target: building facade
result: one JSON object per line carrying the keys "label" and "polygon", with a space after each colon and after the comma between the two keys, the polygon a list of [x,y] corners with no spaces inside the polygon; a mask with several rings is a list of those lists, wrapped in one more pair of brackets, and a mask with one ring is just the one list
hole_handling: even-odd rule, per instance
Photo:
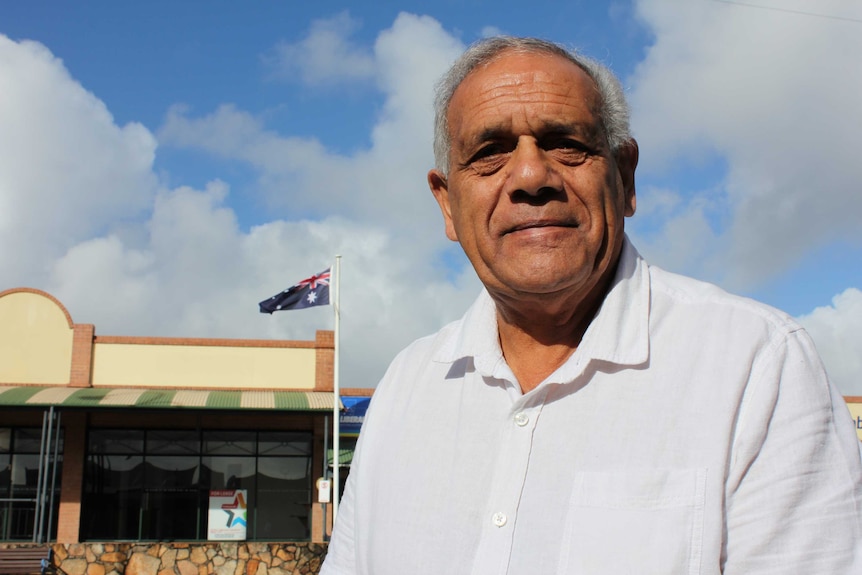
{"label": "building facade", "polygon": [[198,541],[234,539],[246,541],[325,541],[328,529],[326,504],[318,503],[317,479],[327,474],[325,438],[332,419],[334,341],[332,331],[318,331],[314,341],[235,340],[104,336],[96,335],[94,325],[74,323],[66,308],[48,293],[22,287],[0,292],[0,540],[70,543],[98,541]]}
{"label": "building facade", "polygon": [[[0,292],[0,549],[21,544],[52,543],[56,563],[67,573],[87,574],[94,563],[102,573],[134,571],[143,575],[205,573],[256,575],[263,565],[286,574],[317,572],[331,527],[329,504],[319,502],[318,478],[330,477],[334,344],[332,331],[318,331],[314,341],[237,340],[108,336],[96,335],[94,325],[74,323],[67,309],[51,295],[35,289],[20,288]],[[346,389],[340,398],[342,488],[372,389]],[[847,403],[862,442],[862,397],[846,397]]]}

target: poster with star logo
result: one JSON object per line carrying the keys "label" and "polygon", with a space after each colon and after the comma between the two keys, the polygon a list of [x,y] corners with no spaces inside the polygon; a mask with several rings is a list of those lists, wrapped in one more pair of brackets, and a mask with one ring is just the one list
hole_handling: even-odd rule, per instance
{"label": "poster with star logo", "polygon": [[211,490],[209,494],[209,505],[207,531],[207,539],[212,541],[245,540],[247,536],[247,490],[243,489],[236,490]]}

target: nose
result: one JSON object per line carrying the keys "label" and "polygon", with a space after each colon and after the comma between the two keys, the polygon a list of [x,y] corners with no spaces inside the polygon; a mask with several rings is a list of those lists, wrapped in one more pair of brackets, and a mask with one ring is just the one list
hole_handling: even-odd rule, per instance
{"label": "nose", "polygon": [[540,199],[544,201],[547,197],[563,192],[563,179],[544,149],[539,146],[535,138],[522,136],[519,140],[509,162],[507,180],[507,191],[514,200],[536,201]]}

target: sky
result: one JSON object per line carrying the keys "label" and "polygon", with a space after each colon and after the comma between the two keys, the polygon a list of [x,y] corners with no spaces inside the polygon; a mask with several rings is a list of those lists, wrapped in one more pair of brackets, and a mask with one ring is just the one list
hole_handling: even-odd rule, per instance
{"label": "sky", "polygon": [[482,289],[460,248],[445,238],[441,216],[426,185],[426,173],[432,166],[432,97],[434,82],[468,44],[489,34],[537,35],[582,51],[608,65],[621,79],[632,107],[632,129],[641,153],[637,176],[638,213],[625,223],[628,235],[650,263],[764,302],[792,314],[811,333],[833,382],[844,395],[862,396],[862,176],[858,135],[862,125],[862,4],[855,0],[664,0],[489,2],[470,0],[347,2],[250,1],[29,2],[0,3],[0,290],[26,286],[50,292],[63,303],[76,323],[95,323],[97,335],[312,339],[317,329],[333,329],[332,307],[260,315],[257,303],[341,259],[341,386],[374,387],[398,349],[460,317]]}

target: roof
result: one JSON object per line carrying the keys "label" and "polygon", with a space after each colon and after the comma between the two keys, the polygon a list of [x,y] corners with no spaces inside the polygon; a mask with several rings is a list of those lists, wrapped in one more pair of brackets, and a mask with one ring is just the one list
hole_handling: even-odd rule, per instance
{"label": "roof", "polygon": [[334,394],[330,392],[269,390],[203,390],[116,388],[87,388],[31,386],[0,386],[0,406],[35,407],[56,406],[74,408],[114,409],[119,408],[173,409],[232,410],[274,410],[325,412],[333,410]]}

